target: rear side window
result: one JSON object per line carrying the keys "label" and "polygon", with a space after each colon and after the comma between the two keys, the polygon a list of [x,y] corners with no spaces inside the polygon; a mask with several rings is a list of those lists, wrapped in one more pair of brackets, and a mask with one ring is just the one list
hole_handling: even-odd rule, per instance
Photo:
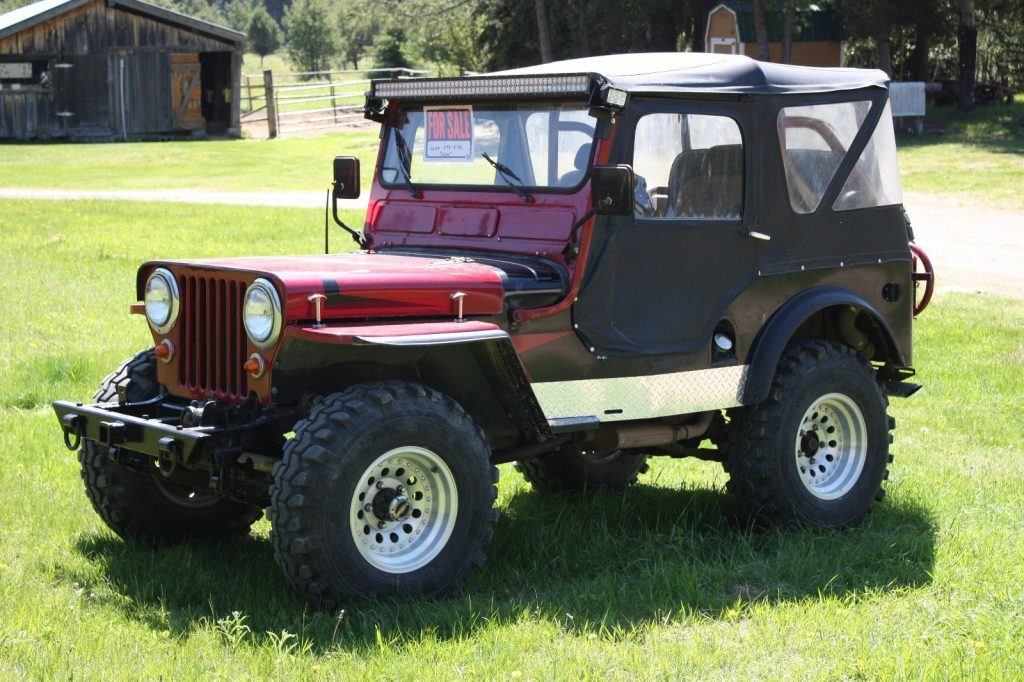
{"label": "rear side window", "polygon": [[895,139],[890,104],[887,102],[884,110],[869,141],[851,172],[833,206],[834,211],[841,211],[902,203]]}
{"label": "rear side window", "polygon": [[740,128],[734,119],[724,116],[696,114],[658,113],[645,115],[638,121],[634,138],[633,167],[637,177],[636,210],[638,215],[660,218],[738,220],[742,217],[743,191],[743,146]]}
{"label": "rear side window", "polygon": [[864,121],[870,108],[870,100],[829,104],[820,104],[782,108],[779,112],[777,122],[790,203],[796,213],[811,213],[817,209],[827,188]]}

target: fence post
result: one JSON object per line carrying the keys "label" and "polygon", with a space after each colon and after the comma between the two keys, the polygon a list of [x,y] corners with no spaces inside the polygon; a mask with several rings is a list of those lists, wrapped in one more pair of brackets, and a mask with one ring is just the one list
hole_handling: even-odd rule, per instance
{"label": "fence post", "polygon": [[267,116],[268,132],[269,138],[273,139],[278,136],[278,130],[277,109],[273,87],[273,79],[272,70],[266,69],[263,73],[264,80],[265,98],[267,110]]}
{"label": "fence post", "polygon": [[245,78],[246,91],[247,105],[247,111],[252,111],[253,107],[252,101],[251,86],[251,79],[249,75],[246,75]]}
{"label": "fence post", "polygon": [[334,119],[334,123],[337,124],[337,107],[335,95],[335,87],[330,73],[328,73],[327,76],[328,83],[330,84],[330,89],[332,109],[332,114]]}

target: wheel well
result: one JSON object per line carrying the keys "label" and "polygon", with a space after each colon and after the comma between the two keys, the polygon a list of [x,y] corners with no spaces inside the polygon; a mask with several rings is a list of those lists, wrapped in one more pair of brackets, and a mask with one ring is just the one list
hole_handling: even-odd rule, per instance
{"label": "wheel well", "polygon": [[281,405],[298,402],[311,395],[328,395],[362,383],[385,380],[403,380],[417,382],[443,393],[458,402],[484,430],[492,450],[506,449],[547,439],[550,432],[513,348],[507,339],[460,344],[416,347],[398,347],[377,345],[341,346],[299,341],[286,343],[273,367],[274,402]]}
{"label": "wheel well", "polygon": [[858,305],[846,304],[829,306],[814,313],[797,328],[789,342],[818,339],[837,342],[852,348],[868,360],[890,364],[901,364],[901,357],[892,338],[876,316]]}
{"label": "wheel well", "polygon": [[760,403],[767,395],[779,361],[786,348],[795,341],[818,339],[837,342],[852,348],[863,357],[869,360],[902,367],[906,365],[903,354],[886,322],[871,305],[856,293],[838,286],[822,286],[804,291],[777,310],[763,327],[748,354],[748,369],[741,402],[746,405]]}

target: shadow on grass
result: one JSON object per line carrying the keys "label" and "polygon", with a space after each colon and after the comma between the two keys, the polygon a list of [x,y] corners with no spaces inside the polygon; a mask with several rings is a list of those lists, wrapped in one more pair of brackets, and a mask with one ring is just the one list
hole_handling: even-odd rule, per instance
{"label": "shadow on grass", "polygon": [[726,496],[716,490],[639,486],[623,493],[603,492],[587,498],[551,498],[523,491],[509,499],[489,550],[489,564],[468,585],[462,596],[447,600],[401,599],[353,602],[340,615],[315,611],[290,591],[274,562],[269,541],[255,536],[217,544],[200,543],[155,550],[119,540],[107,533],[82,535],[76,547],[97,570],[64,571],[61,577],[84,587],[94,600],[113,604],[131,618],[184,636],[205,623],[214,624],[227,642],[233,642],[232,613],[241,612],[249,629],[242,639],[256,646],[275,643],[282,630],[290,632],[314,654],[332,649],[377,650],[380,639],[395,646],[428,635],[442,639],[463,637],[495,624],[514,623],[524,618],[551,620],[567,631],[594,633],[615,638],[688,612],[719,618],[746,602],[780,603],[829,596],[856,598],[872,592],[918,587],[929,581],[934,559],[935,525],[928,512],[903,501],[880,505],[865,525],[846,532],[803,530],[758,533],[737,529],[726,520]]}
{"label": "shadow on grass", "polygon": [[922,135],[903,133],[898,134],[897,141],[900,148],[926,147],[937,144],[952,143],[967,145],[995,153],[1024,154],[1024,100],[1017,100],[1012,106],[1000,103],[977,107],[965,115],[951,105],[929,106],[926,117],[929,127],[940,129],[944,132],[928,132]]}

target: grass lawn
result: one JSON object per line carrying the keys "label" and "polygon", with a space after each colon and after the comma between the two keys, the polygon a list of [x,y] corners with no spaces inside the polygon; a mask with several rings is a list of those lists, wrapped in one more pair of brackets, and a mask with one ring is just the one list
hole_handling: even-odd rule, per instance
{"label": "grass lawn", "polygon": [[844,533],[810,531],[749,533],[725,522],[724,475],[716,464],[658,459],[637,488],[583,499],[550,499],[532,492],[509,466],[502,466],[499,520],[486,567],[457,599],[350,603],[342,613],[316,613],[288,590],[273,561],[264,520],[249,539],[154,550],[122,542],[104,527],[85,499],[74,456],[64,450],[48,401],[57,397],[87,399],[105,373],[150,340],[143,319],[127,315],[137,265],[146,258],[317,251],[321,242],[319,211],[117,203],[0,202],[0,461],[0,678],[192,678],[208,674],[232,678],[393,678],[410,669],[425,678],[677,677],[866,678],[1024,677],[1024,527],[1021,393],[1024,389],[1024,303],[972,296],[942,296],[916,325],[915,359],[925,391],[892,407],[898,422],[889,494],[864,526]]}
{"label": "grass lawn", "polygon": [[974,203],[1020,210],[1024,210],[1024,96],[1018,96],[1011,106],[999,104],[979,108],[967,118],[960,118],[953,107],[934,107],[929,109],[929,116],[949,120],[948,130],[942,134],[934,133],[921,136],[902,135],[898,138],[901,179],[905,190],[957,196]]}
{"label": "grass lawn", "polygon": [[362,159],[362,183],[368,190],[378,146],[377,130],[362,130],[311,137],[273,140],[238,139],[155,142],[104,143],[18,143],[0,144],[0,187],[26,187],[97,190],[199,189],[213,191],[315,191],[325,189],[332,179],[332,161],[335,155],[355,155]]}

